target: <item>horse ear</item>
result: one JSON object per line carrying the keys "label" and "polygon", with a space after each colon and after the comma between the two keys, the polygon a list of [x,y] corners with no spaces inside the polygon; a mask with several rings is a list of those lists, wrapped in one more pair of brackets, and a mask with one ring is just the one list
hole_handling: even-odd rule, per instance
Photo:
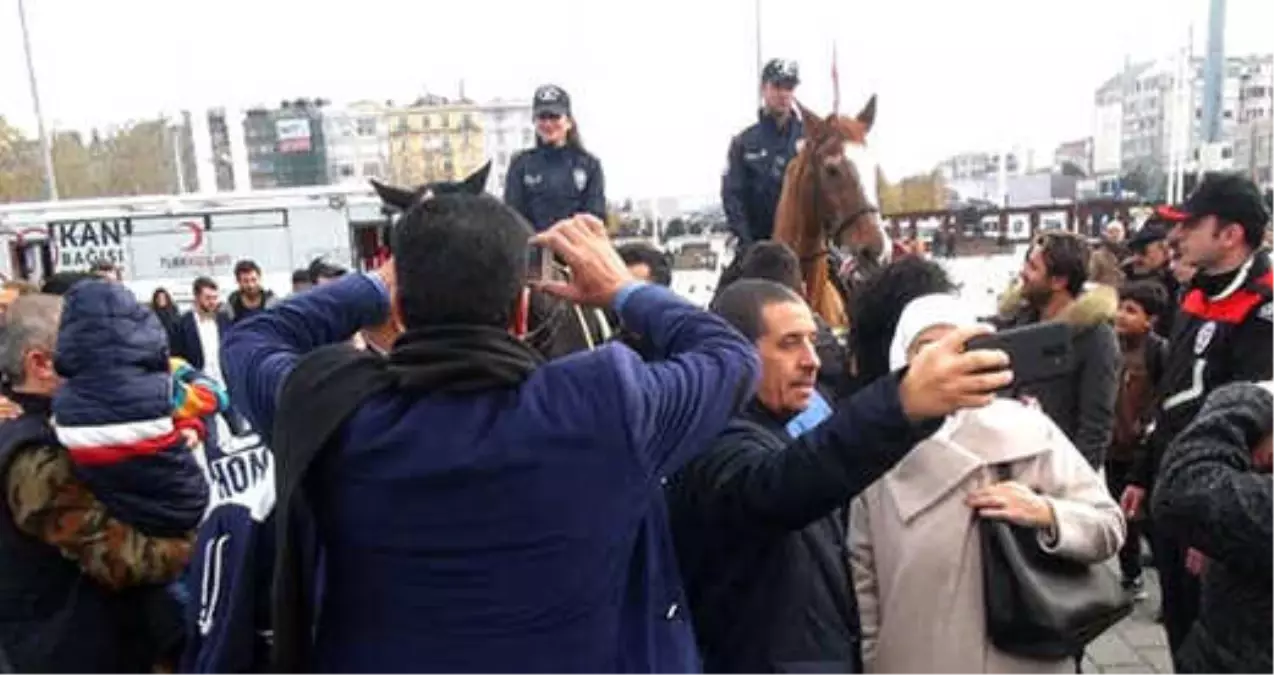
{"label": "horse ear", "polygon": [[864,127],[864,131],[869,131],[873,125],[876,114],[877,95],[873,94],[863,108],[857,115],[856,118]]}
{"label": "horse ear", "polygon": [[491,167],[491,161],[489,160],[485,164],[472,174],[465,179],[462,184],[466,192],[477,195],[485,191]]}
{"label": "horse ear", "polygon": [[798,100],[794,102],[801,116],[804,127],[804,134],[806,138],[816,138],[821,136],[825,126],[825,121],[812,111],[806,107]]}
{"label": "horse ear", "polygon": [[401,188],[384,184],[374,179],[370,179],[373,188],[384,204],[405,211],[411,207],[415,199],[415,192]]}

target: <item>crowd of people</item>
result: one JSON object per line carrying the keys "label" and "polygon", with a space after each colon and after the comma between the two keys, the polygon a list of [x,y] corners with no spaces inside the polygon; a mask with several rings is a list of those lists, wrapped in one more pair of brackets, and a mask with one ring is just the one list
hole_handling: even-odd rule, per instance
{"label": "crowd of people", "polygon": [[[540,146],[514,162],[506,204],[488,195],[432,190],[415,197],[393,227],[393,257],[372,272],[350,272],[321,260],[298,272],[286,298],[262,287],[260,267],[248,259],[235,265],[236,290],[223,302],[213,279],[194,280],[192,309],[181,314],[163,288],[142,305],[109,270],[56,274],[38,288],[13,283],[2,291],[0,430],[0,672],[433,672],[1073,672],[1092,633],[1058,628],[1040,636],[1006,635],[1001,591],[1011,586],[991,532],[1009,532],[1016,549],[1075,571],[1081,597],[1100,596],[1107,573],[1115,595],[1106,628],[1144,594],[1143,538],[1163,589],[1163,624],[1178,672],[1269,672],[1271,664],[1271,348],[1270,213],[1247,178],[1219,174],[1129,234],[1114,228],[1097,244],[1063,231],[1037,236],[995,317],[978,316],[939,263],[917,254],[892,261],[857,284],[848,299],[852,330],[840,337],[809,309],[798,255],[769,238],[776,177],[794,150],[787,135],[799,119],[769,114],[735,141],[723,191],[741,240],[739,274],[702,309],[673,293],[668,256],[646,243],[615,248],[590,206],[602,191],[600,165],[580,147],[566,92],[550,85],[536,93]],[[1017,381],[1023,366],[1000,348],[971,348],[971,340],[1039,323],[1064,326],[1073,363],[1060,375]],[[610,340],[561,355],[544,347],[534,310],[550,301],[597,312],[614,324]],[[790,108],[796,65],[776,60],[763,73],[767,105]],[[531,250],[550,252],[564,273],[531,279]],[[1054,598],[1018,618],[1074,613],[1074,603]]]}

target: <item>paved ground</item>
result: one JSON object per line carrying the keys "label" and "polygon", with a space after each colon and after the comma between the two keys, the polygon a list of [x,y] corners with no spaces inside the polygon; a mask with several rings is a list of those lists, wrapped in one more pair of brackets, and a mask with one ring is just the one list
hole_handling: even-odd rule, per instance
{"label": "paved ground", "polygon": [[1172,673],[1172,667],[1163,627],[1154,621],[1160,603],[1157,579],[1151,569],[1145,572],[1150,598],[1136,604],[1133,614],[1088,646],[1083,663],[1083,673]]}

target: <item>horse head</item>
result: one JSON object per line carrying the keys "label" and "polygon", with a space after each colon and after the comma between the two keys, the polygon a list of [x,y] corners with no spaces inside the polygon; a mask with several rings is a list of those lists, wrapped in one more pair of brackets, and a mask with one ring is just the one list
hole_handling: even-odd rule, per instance
{"label": "horse head", "polygon": [[478,195],[484,193],[491,166],[489,161],[475,172],[461,181],[456,182],[442,181],[427,183],[411,189],[388,185],[371,178],[370,182],[386,208],[392,212],[404,213],[416,204],[440,194],[465,194]]}
{"label": "horse head", "polygon": [[861,264],[876,265],[887,263],[891,254],[891,244],[879,220],[878,165],[867,144],[867,136],[873,126],[876,113],[876,98],[874,94],[857,115],[850,117],[834,113],[822,118],[797,102],[804,121],[803,147],[794,162],[797,166],[788,173],[790,179],[794,171],[805,184],[807,195],[806,201],[812,217],[807,219],[806,227],[814,229],[820,242],[845,252]]}

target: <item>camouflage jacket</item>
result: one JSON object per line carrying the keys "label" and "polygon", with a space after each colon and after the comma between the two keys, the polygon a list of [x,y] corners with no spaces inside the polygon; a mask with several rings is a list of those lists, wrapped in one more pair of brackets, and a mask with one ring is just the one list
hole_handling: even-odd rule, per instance
{"label": "camouflage jacket", "polygon": [[108,514],[105,506],[73,475],[69,458],[63,449],[56,447],[33,447],[16,452],[9,469],[6,490],[9,507],[17,527],[23,532],[55,547],[68,559],[76,562],[87,576],[109,589],[119,589],[142,584],[170,582],[178,578],[190,558],[193,537],[171,538],[150,537]]}

